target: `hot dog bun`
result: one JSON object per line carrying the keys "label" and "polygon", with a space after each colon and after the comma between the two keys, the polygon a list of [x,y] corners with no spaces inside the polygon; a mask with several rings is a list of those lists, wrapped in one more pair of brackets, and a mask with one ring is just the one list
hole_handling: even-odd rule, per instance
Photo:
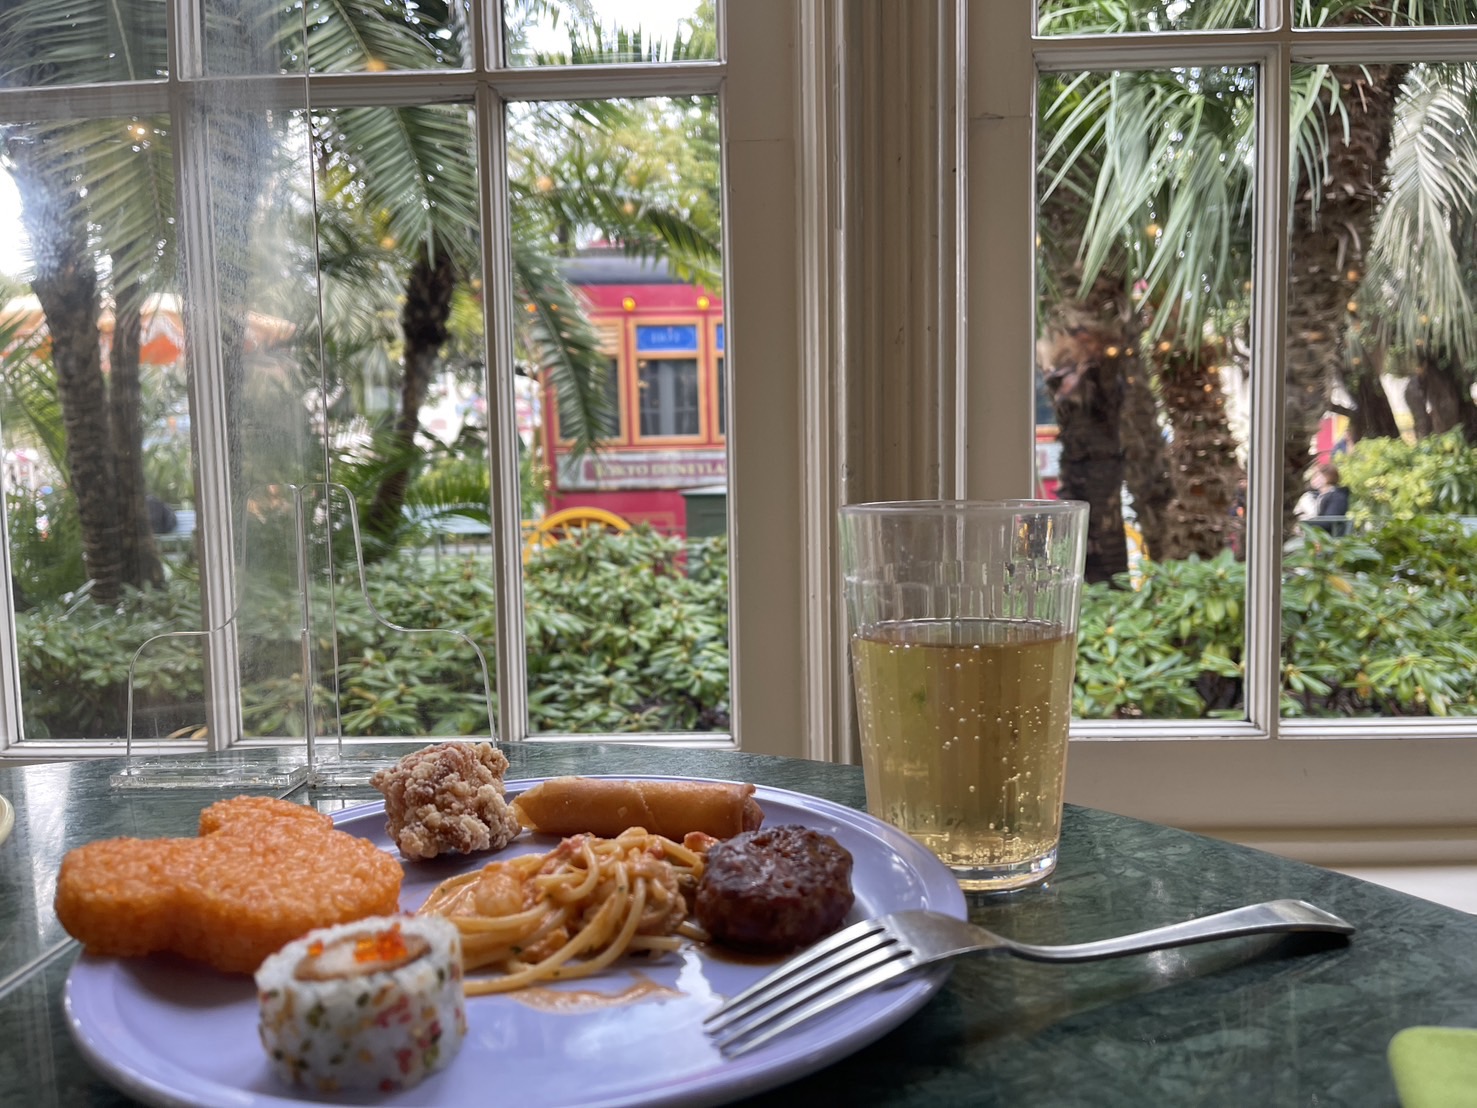
{"label": "hot dog bun", "polygon": [[621,780],[579,777],[552,778],[527,790],[514,799],[511,806],[523,826],[535,832],[563,836],[584,833],[611,838],[634,826],[679,842],[690,832],[699,832],[721,839],[760,827],[765,814],[753,797],[755,785],[735,782]]}

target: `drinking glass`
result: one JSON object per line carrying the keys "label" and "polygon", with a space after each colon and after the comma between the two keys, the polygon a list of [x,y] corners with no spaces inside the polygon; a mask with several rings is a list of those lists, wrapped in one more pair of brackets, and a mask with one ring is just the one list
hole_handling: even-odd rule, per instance
{"label": "drinking glass", "polygon": [[841,508],[840,524],[854,683],[868,810],[931,848],[970,890],[1010,889],[1041,881],[1054,869],[1058,850],[1085,549],[1087,505],[1077,500],[871,502]]}

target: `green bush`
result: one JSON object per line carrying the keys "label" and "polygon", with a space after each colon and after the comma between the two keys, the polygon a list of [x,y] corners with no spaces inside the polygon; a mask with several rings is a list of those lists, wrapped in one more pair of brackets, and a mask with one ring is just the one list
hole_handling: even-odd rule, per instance
{"label": "green bush", "polygon": [[[724,538],[687,543],[640,530],[620,536],[592,530],[532,554],[524,569],[530,715],[533,732],[721,731],[729,726],[727,551]],[[1284,571],[1282,712],[1291,716],[1477,715],[1477,606],[1472,603],[1477,544],[1453,519],[1390,519],[1342,539],[1315,534],[1287,555]],[[492,665],[496,621],[486,561],[402,553],[371,568],[372,610],[359,593],[357,580],[314,592],[319,712],[338,709],[348,735],[422,736],[479,733],[488,728],[477,655],[453,629],[479,645]],[[1213,559],[1141,564],[1132,578],[1089,588],[1084,596],[1075,707],[1081,718],[1192,718],[1242,715],[1244,566],[1226,553]],[[126,672],[136,646],[152,635],[199,626],[198,587],[182,572],[168,591],[130,593],[114,612],[81,597],[40,606],[19,616],[27,728],[55,738],[122,734]],[[239,627],[247,660],[243,712],[250,735],[301,734],[303,727],[298,598],[292,589],[258,586],[243,604]],[[157,641],[139,659],[137,707],[143,735],[190,733],[203,722],[203,664],[199,638]],[[440,629],[411,635],[385,626],[376,613],[401,627]]]}
{"label": "green bush", "polygon": [[[1284,716],[1477,715],[1477,610],[1471,600],[1477,589],[1477,537],[1467,535],[1456,521],[1437,516],[1391,520],[1341,539],[1315,534],[1285,556],[1283,581],[1281,710]],[[1243,567],[1226,552],[1212,560],[1141,564],[1138,580],[1125,575],[1114,587],[1091,585],[1083,600],[1075,711],[1084,718],[1193,718],[1209,715],[1241,716]]]}
{"label": "green bush", "polygon": [[[717,730],[728,728],[727,539],[686,542],[639,529],[624,535],[585,532],[530,554],[523,577],[531,728],[535,732]],[[370,568],[367,603],[355,577],[313,592],[316,666],[323,678],[315,692],[319,713],[338,707],[346,735],[416,736],[486,732],[488,721],[475,642],[493,666],[496,619],[487,560],[403,552]],[[39,737],[107,737],[125,733],[127,672],[138,645],[155,636],[200,627],[198,583],[186,565],[164,591],[129,592],[114,610],[100,608],[79,592],[20,615],[20,650],[28,732]],[[248,584],[238,620],[244,656],[243,717],[249,735],[301,735],[304,728],[299,602],[295,589],[258,579]],[[202,639],[196,635],[153,642],[139,657],[136,678],[136,735],[193,734],[204,722]]]}
{"label": "green bush", "polygon": [[1410,442],[1401,439],[1371,438],[1356,443],[1350,453],[1337,459],[1341,477],[1351,492],[1350,514],[1358,521],[1387,518],[1409,519],[1428,514],[1477,515],[1477,451],[1468,445],[1460,429]]}

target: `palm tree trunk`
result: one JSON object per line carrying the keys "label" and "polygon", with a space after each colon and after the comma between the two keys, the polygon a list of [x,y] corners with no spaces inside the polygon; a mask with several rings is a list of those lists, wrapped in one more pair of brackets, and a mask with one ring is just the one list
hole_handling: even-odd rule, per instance
{"label": "palm tree trunk", "polygon": [[1121,496],[1124,477],[1124,453],[1120,431],[1125,392],[1125,376],[1119,363],[1125,349],[1116,334],[1085,314],[1052,328],[1038,345],[1038,356],[1056,414],[1061,451],[1059,495],[1065,499],[1081,499],[1089,504],[1085,577],[1088,582],[1108,582],[1128,569]]}
{"label": "palm tree trunk", "polygon": [[112,440],[115,449],[120,551],[123,580],[140,587],[147,583],[161,588],[164,583],[163,568],[157,553],[148,516],[142,452],[141,386],[139,362],[143,289],[136,283],[120,291],[116,299],[113,339],[109,359],[109,391]]}
{"label": "palm tree trunk", "polygon": [[1379,371],[1384,356],[1371,353],[1371,362],[1355,368],[1352,372],[1344,374],[1344,387],[1354,400],[1354,409],[1349,414],[1350,437],[1356,442],[1369,438],[1399,438],[1400,431]]}
{"label": "palm tree trunk", "polygon": [[1442,433],[1457,428],[1461,429],[1468,443],[1477,444],[1477,406],[1471,398],[1471,384],[1460,366],[1448,356],[1435,353],[1423,353],[1419,358],[1408,380],[1406,396],[1419,437]]}
{"label": "palm tree trunk", "polygon": [[378,487],[365,519],[366,531],[385,540],[394,534],[400,525],[403,506],[410,480],[419,416],[440,350],[449,335],[448,324],[456,281],[455,267],[449,251],[439,250],[433,259],[428,247],[423,244],[407,278],[406,297],[401,317],[404,340],[403,357],[404,373],[399,414],[394,429],[395,462]]}
{"label": "palm tree trunk", "polygon": [[22,199],[22,219],[32,245],[34,272],[31,284],[46,318],[66,439],[65,455],[71,486],[78,508],[84,559],[96,601],[112,605],[119,597],[123,578],[119,519],[106,389],[101,366],[98,281],[80,196],[66,186],[69,179],[63,167],[49,164],[42,143],[23,135],[8,143],[13,178]]}
{"label": "palm tree trunk", "polygon": [[1339,114],[1331,110],[1331,94],[1325,89],[1319,103],[1330,129],[1326,166],[1316,194],[1305,173],[1300,176],[1293,195],[1289,278],[1286,398],[1283,450],[1283,531],[1294,532],[1293,508],[1303,490],[1314,436],[1328,408],[1334,366],[1340,364],[1341,322],[1365,267],[1364,256],[1382,189],[1381,175],[1390,149],[1396,95],[1405,67],[1348,65],[1331,67],[1331,76],[1340,85],[1340,101],[1348,122],[1346,132],[1339,130]]}
{"label": "palm tree trunk", "polygon": [[1169,518],[1164,558],[1213,557],[1231,543],[1239,523],[1232,509],[1241,468],[1236,456],[1236,441],[1227,416],[1225,393],[1220,382],[1215,350],[1207,347],[1195,352],[1172,343],[1169,350],[1157,354],[1160,390],[1173,434],[1169,450],[1176,495],[1166,514]]}

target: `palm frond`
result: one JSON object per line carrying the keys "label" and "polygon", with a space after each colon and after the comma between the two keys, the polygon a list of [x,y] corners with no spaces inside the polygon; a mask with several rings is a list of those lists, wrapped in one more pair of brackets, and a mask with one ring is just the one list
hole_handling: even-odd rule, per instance
{"label": "palm frond", "polygon": [[46,452],[48,459],[61,475],[64,482],[69,479],[65,448],[66,436],[57,390],[55,371],[47,352],[47,336],[44,330],[26,331],[27,320],[24,315],[16,314],[0,319],[0,388],[0,419],[8,435],[32,440]]}
{"label": "palm frond", "polygon": [[455,104],[396,108],[351,108],[322,113],[315,121],[318,143],[330,152],[328,160],[354,174],[361,190],[361,202],[384,219],[388,235],[406,252],[422,241],[434,251],[450,248],[464,268],[475,265],[475,235],[478,219],[473,133],[469,109]]}
{"label": "palm frond", "polygon": [[280,26],[280,51],[285,58],[301,57],[310,72],[359,72],[387,70],[428,70],[465,65],[466,55],[465,31],[458,4],[437,0],[419,0],[414,4],[401,0],[320,0],[315,5],[303,7],[301,16]]}
{"label": "palm frond", "polygon": [[523,342],[534,364],[548,371],[556,391],[561,432],[572,439],[575,456],[593,449],[609,409],[603,386],[605,359],[598,336],[587,320],[575,292],[561,274],[555,261],[536,245],[514,240],[512,254],[515,296],[530,311],[518,313],[523,324]]}
{"label": "palm frond", "polygon": [[1465,66],[1414,67],[1403,85],[1387,168],[1387,192],[1374,228],[1372,261],[1363,286],[1364,300],[1387,342],[1408,348],[1430,344],[1466,362],[1477,350],[1477,322],[1473,318],[1473,269],[1468,248],[1474,225],[1474,200],[1477,196],[1477,139],[1470,122],[1477,99],[1477,77]]}
{"label": "palm frond", "polygon": [[1221,29],[1254,26],[1256,11],[1255,0],[1201,0],[1188,4],[1172,0],[1043,0],[1039,18],[1040,33],[1047,35],[1098,33],[1149,32],[1170,30]]}
{"label": "palm frond", "polygon": [[77,183],[86,190],[89,218],[97,230],[101,247],[110,256],[114,287],[137,283],[157,288],[174,273],[175,261],[173,234],[175,210],[171,133],[167,119],[110,119],[86,121],[67,125],[66,143],[70,146],[78,168]]}
{"label": "palm frond", "polygon": [[159,5],[149,0],[72,0],[63,11],[43,0],[14,0],[0,6],[0,87],[46,86],[157,79],[167,75],[166,23]]}

